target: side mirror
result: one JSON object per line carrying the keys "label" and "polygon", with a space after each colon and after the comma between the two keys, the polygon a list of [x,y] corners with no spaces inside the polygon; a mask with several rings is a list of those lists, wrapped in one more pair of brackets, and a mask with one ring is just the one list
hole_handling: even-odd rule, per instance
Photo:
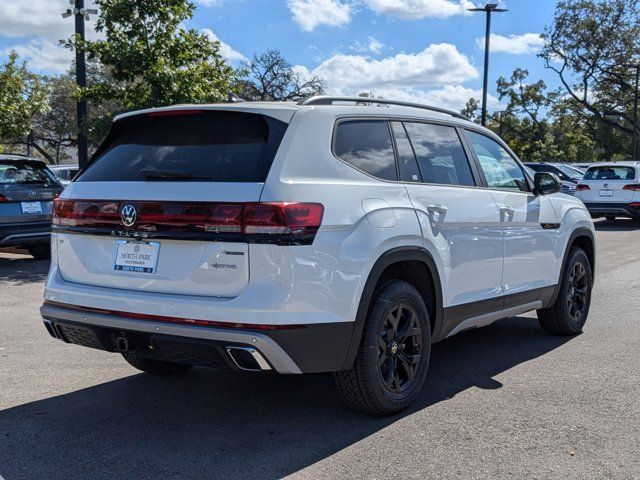
{"label": "side mirror", "polygon": [[546,172],[536,172],[534,176],[534,193],[537,195],[547,195],[559,192],[561,189],[561,182],[555,174]]}

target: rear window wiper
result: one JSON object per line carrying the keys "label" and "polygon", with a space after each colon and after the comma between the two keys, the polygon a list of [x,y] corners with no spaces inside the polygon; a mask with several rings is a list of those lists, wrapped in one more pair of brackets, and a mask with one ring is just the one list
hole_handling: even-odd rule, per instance
{"label": "rear window wiper", "polygon": [[201,175],[197,175],[171,170],[143,169],[139,173],[147,180],[211,180],[211,176]]}

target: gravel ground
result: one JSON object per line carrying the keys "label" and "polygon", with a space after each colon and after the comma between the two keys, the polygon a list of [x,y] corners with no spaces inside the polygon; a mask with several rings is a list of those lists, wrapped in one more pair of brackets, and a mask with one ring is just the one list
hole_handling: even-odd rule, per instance
{"label": "gravel ground", "polygon": [[640,479],[640,291],[640,230],[630,222],[598,222],[598,266],[591,312],[584,334],[573,338],[556,338],[542,333],[533,315],[518,316],[435,344],[427,384],[413,409],[399,416],[381,419],[349,411],[339,403],[330,375],[291,377],[263,374],[241,374],[197,368],[177,378],[156,378],[136,372],[117,355],[64,344],[47,336],[38,314],[48,264],[24,255],[0,253],[0,475],[6,479],[225,478],[435,478],[494,479],[498,478],[575,479],[595,478]]}

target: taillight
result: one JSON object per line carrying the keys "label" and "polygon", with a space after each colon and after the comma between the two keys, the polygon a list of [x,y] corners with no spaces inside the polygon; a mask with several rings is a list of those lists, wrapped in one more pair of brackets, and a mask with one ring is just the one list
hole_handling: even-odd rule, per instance
{"label": "taillight", "polygon": [[244,232],[248,234],[275,234],[302,235],[316,232],[320,226],[323,214],[323,205],[316,203],[303,203],[272,202],[268,203],[253,203],[245,204],[244,213]]}
{"label": "taillight", "polygon": [[623,190],[640,191],[640,184],[628,184],[623,187]]}
{"label": "taillight", "polygon": [[3,194],[0,194],[0,203],[8,202],[9,201],[7,197]]}
{"label": "taillight", "polygon": [[590,188],[588,185],[584,184],[580,184],[576,185],[576,191],[579,191],[590,190]]}
{"label": "taillight", "polygon": [[[276,202],[254,203],[229,203],[155,202],[149,201],[139,202],[54,199],[53,224],[60,227],[79,227],[97,229],[103,229],[105,234],[117,233],[127,235],[129,231],[139,232],[144,236],[172,238],[171,232],[179,232],[179,238],[207,238],[213,238],[223,240],[245,241],[253,243],[311,244],[321,224],[324,207],[318,203]],[[127,205],[133,205],[136,211],[134,225],[125,226],[121,217],[121,209]]]}

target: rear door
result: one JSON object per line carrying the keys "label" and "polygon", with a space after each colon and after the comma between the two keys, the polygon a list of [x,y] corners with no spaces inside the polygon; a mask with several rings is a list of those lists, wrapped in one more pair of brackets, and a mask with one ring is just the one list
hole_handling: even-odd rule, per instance
{"label": "rear door", "polygon": [[39,222],[45,222],[50,220],[54,195],[60,192],[62,188],[55,176],[48,170],[43,162],[32,160],[0,160],[0,224],[9,224]]}
{"label": "rear door", "polygon": [[237,296],[249,281],[249,246],[240,234],[244,203],[259,201],[263,185],[288,124],[266,115],[236,111],[196,110],[166,110],[128,117],[117,122],[90,164],[64,192],[60,204],[60,218],[55,226],[60,274],[68,281],[106,287],[175,294],[227,297]]}
{"label": "rear door", "polygon": [[589,168],[585,174],[581,183],[588,185],[589,190],[580,190],[580,199],[586,203],[626,203],[631,202],[634,198],[634,190],[629,187],[625,189],[625,186],[636,183],[636,168],[631,166],[601,165]]}
{"label": "rear door", "polygon": [[450,331],[462,318],[502,309],[501,281],[504,247],[499,214],[495,201],[487,190],[478,187],[478,177],[466,154],[457,129],[451,126],[407,121],[392,123],[399,156],[401,171],[412,202],[415,206],[426,242],[431,245],[443,268],[444,305],[452,315],[446,315],[445,330]]}

